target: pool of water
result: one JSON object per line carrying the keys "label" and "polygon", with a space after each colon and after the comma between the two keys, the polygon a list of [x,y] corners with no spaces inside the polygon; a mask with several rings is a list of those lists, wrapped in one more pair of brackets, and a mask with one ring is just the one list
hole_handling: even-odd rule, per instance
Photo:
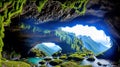
{"label": "pool of water", "polygon": [[31,57],[30,59],[29,57],[27,61],[30,63],[35,64],[39,64],[39,62],[43,60],[43,58],[37,57]]}

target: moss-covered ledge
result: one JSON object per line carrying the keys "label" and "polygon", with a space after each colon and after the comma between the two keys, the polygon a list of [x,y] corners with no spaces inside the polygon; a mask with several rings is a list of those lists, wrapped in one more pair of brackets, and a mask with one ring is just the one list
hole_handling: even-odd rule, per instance
{"label": "moss-covered ledge", "polygon": [[[4,38],[4,32],[5,31],[4,28],[5,26],[9,26],[11,22],[11,18],[18,15],[22,12],[23,5],[25,4],[26,0],[18,0],[18,1],[15,1],[15,0],[9,0],[9,1],[7,1],[5,0],[5,1],[0,1],[0,65],[1,65],[1,59],[2,59],[1,52],[2,52],[2,48],[4,46],[4,44],[2,39]],[[1,67],[1,66],[0,67]]]}

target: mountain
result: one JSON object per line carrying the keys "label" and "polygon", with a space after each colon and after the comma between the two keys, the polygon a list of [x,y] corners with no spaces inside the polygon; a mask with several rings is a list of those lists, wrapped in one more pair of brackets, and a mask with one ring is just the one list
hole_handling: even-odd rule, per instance
{"label": "mountain", "polygon": [[100,43],[98,43],[92,40],[90,37],[86,36],[79,36],[79,37],[82,41],[84,45],[84,47],[85,47],[89,50],[90,50],[96,55],[97,55],[104,52],[109,49],[109,48]]}
{"label": "mountain", "polygon": [[62,50],[60,46],[59,48],[59,46],[54,44],[55,43],[40,43],[42,44],[38,44],[38,45],[34,47],[37,48],[44,52],[49,56],[50,56],[57,52]]}

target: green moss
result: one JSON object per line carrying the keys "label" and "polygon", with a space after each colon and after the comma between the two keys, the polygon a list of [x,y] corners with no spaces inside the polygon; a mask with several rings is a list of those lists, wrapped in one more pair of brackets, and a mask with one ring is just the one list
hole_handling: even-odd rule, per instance
{"label": "green moss", "polygon": [[[11,0],[7,1],[0,1],[1,4],[2,2],[2,6],[0,6],[1,7],[0,11],[1,9],[0,16],[0,63],[1,61],[1,56],[2,58],[1,54],[3,45],[4,45],[2,39],[4,36],[4,26],[8,26],[10,24],[11,20],[12,17],[21,13],[22,12],[23,4],[27,1],[25,0],[20,0],[16,1],[14,0]],[[15,4],[16,4],[16,5],[15,6]]]}
{"label": "green moss", "polygon": [[[6,26],[10,25],[11,21],[11,17],[12,18],[21,14],[23,6],[26,2],[26,0],[16,0],[18,1],[14,0],[10,0],[4,1],[5,0],[0,0],[0,9],[1,7],[0,12],[0,63],[1,61],[1,56],[2,58],[1,54],[3,45],[4,45],[2,39],[4,36],[4,26]],[[76,12],[80,14],[84,14],[86,10],[86,5],[88,1],[89,0],[79,0],[71,1],[73,0],[67,1],[69,0],[66,1],[60,5],[64,6],[63,7],[63,9],[65,9],[70,8],[75,9]],[[38,8],[37,6],[39,12],[41,12],[42,9],[47,2],[49,0],[32,0],[35,1],[39,4],[37,4]],[[78,40],[76,39],[75,38],[75,42],[72,43],[72,48],[77,49],[75,50],[79,50],[80,49],[78,45],[82,45],[80,44],[78,44]],[[68,38],[67,41],[67,43],[71,43],[71,37],[70,39],[68,35],[67,37]],[[75,5],[76,3],[80,3],[78,2],[82,3],[77,7]],[[59,37],[63,40],[67,39],[66,38],[66,37]],[[77,9],[82,8],[82,10],[80,11]],[[47,33],[49,33],[48,30]],[[26,27],[29,28],[31,27]],[[35,27],[34,29],[36,29]],[[76,43],[77,41],[77,45]],[[82,4],[84,5],[81,5]],[[45,32],[46,34],[46,31]]]}
{"label": "green moss", "polygon": [[38,3],[37,7],[39,12],[41,12],[41,11],[48,0],[39,0]]}
{"label": "green moss", "polygon": [[80,65],[80,67],[92,67],[92,65]]}
{"label": "green moss", "polygon": [[54,66],[55,66],[60,64],[64,61],[60,59],[55,59],[49,62],[49,63]]}
{"label": "green moss", "polygon": [[68,60],[81,61],[85,58],[78,54],[71,54],[68,58]]}
{"label": "green moss", "polygon": [[42,65],[39,67],[48,67],[46,65]]}
{"label": "green moss", "polygon": [[56,65],[55,67],[62,67],[60,65]]}
{"label": "green moss", "polygon": [[62,67],[92,67],[92,65],[80,65],[75,62],[71,61],[63,63],[59,66]]}
{"label": "green moss", "polygon": [[62,55],[61,57],[60,55],[60,59],[64,60],[68,58],[67,57],[66,55]]}
{"label": "green moss", "polygon": [[63,63],[62,62],[61,67],[79,67],[81,66],[76,63],[71,61],[68,62]]}
{"label": "green moss", "polygon": [[42,51],[38,49],[34,48],[32,48],[31,52],[35,53],[35,56],[38,57],[43,57],[47,55]]}
{"label": "green moss", "polygon": [[45,60],[41,60],[43,61],[39,62],[39,64],[44,65],[45,64]]}
{"label": "green moss", "polygon": [[85,14],[86,8],[86,4],[87,4],[89,0],[67,0],[63,2],[62,5],[62,9],[67,9],[68,8],[75,9],[76,12],[81,15]]}
{"label": "green moss", "polygon": [[90,57],[86,59],[89,61],[95,61],[95,60],[94,56],[88,56]]}
{"label": "green moss", "polygon": [[30,65],[24,62],[18,61],[2,61],[2,66],[7,67],[30,67]]}
{"label": "green moss", "polygon": [[50,57],[45,57],[44,60],[47,61],[51,61],[53,59]]}

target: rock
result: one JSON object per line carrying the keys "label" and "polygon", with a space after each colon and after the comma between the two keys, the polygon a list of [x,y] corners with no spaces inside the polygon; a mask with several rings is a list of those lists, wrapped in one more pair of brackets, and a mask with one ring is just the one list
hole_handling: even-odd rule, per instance
{"label": "rock", "polygon": [[64,9],[66,10],[62,9],[62,7],[61,2],[57,1],[55,1],[51,0],[47,2],[41,11],[42,12],[38,12],[37,7],[35,3],[36,2],[30,2],[24,6],[22,15],[20,15],[24,18],[33,18],[37,19],[36,23],[37,21],[36,25],[37,24],[50,21],[56,21],[57,20],[64,21],[72,19],[78,16],[79,16],[75,11],[75,10],[70,8],[68,9]]}
{"label": "rock", "polygon": [[49,61],[53,59],[50,57],[45,57],[44,59],[45,61]]}
{"label": "rock", "polygon": [[67,59],[66,53],[65,55],[60,56],[60,59],[64,60]]}
{"label": "rock", "polygon": [[96,63],[100,66],[103,65],[99,62]]}
{"label": "rock", "polygon": [[91,57],[87,58],[87,60],[92,62],[96,60],[95,59],[93,56],[89,56]]}
{"label": "rock", "polygon": [[38,63],[42,65],[46,63],[45,62],[44,60]]}
{"label": "rock", "polygon": [[112,65],[118,66],[119,63],[117,62],[112,62]]}
{"label": "rock", "polygon": [[106,67],[108,65],[104,64],[103,63],[103,67]]}
{"label": "rock", "polygon": [[64,61],[60,59],[55,59],[49,62],[51,66],[52,65],[55,66],[60,64]]}

